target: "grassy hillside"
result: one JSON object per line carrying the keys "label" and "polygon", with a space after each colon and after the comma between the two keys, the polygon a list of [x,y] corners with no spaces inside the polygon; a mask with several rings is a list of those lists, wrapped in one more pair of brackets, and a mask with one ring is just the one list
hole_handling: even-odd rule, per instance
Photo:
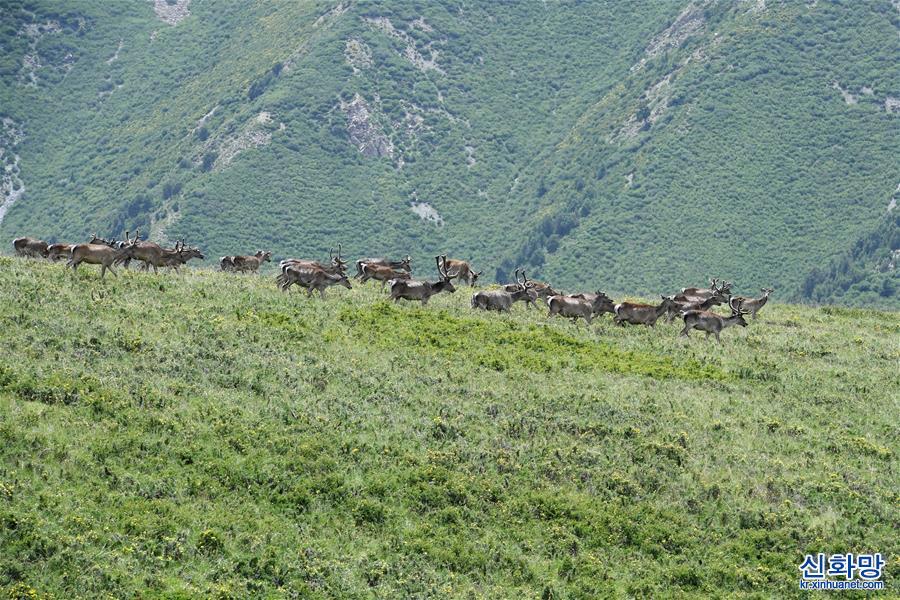
{"label": "grassy hillside", "polygon": [[[0,242],[26,233],[54,240],[81,240],[88,231],[112,236],[138,227],[160,241],[186,235],[213,257],[265,247],[280,255],[316,256],[340,240],[349,254],[456,254],[502,281],[519,265],[567,287],[602,279],[613,289],[650,294],[723,276],[751,287],[774,286],[783,299],[801,298],[809,274],[850,253],[856,241],[874,232],[895,189],[900,87],[897,10],[890,2],[685,2],[617,3],[351,2],[214,3],[180,0],[116,3],[10,0],[0,16],[0,145],[10,175],[4,180],[5,214],[0,222]],[[883,306],[900,307],[900,295],[894,292],[876,299]],[[831,300],[857,302],[838,293]]]}
{"label": "grassy hillside", "polygon": [[0,257],[0,587],[14,597],[300,597],[304,598],[431,597],[489,598],[678,597],[730,593],[737,597],[797,597],[798,565],[805,553],[882,551],[888,561],[884,580],[895,591],[900,570],[897,421],[899,314],[867,310],[770,304],[746,329],[724,331],[722,344],[676,338],[677,326],[615,329],[607,318],[586,329],[519,307],[508,317],[472,312],[467,291],[437,296],[428,307],[388,304],[373,285],[330,291],[326,301],[277,292],[270,276],[232,276],[204,271],[161,277],[127,272],[103,283],[88,268],[75,275],[56,265]]}

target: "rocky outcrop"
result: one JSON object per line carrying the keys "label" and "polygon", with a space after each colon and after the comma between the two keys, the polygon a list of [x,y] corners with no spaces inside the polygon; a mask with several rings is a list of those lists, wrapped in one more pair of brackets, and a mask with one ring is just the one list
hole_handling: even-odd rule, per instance
{"label": "rocky outcrop", "polygon": [[426,202],[410,201],[410,209],[419,216],[421,220],[430,222],[437,226],[444,226],[444,219],[433,206]]}
{"label": "rocky outcrop", "polygon": [[357,39],[350,39],[346,41],[344,54],[346,62],[353,69],[353,73],[356,74],[373,66],[373,62],[371,50],[365,43]]}
{"label": "rocky outcrop", "polygon": [[[399,54],[422,72],[435,71],[441,74],[446,74],[438,63],[439,51],[434,48],[434,42],[427,43],[420,51],[415,40],[406,32],[396,28],[388,17],[371,17],[364,19],[371,27],[402,43],[404,47]],[[423,31],[432,32],[432,28],[421,17],[410,23],[412,27],[417,28]],[[422,52],[427,52],[430,58],[425,58]]]}
{"label": "rocky outcrop", "polygon": [[705,17],[701,7],[691,3],[681,12],[673,23],[650,41],[645,50],[645,56],[630,69],[636,71],[644,67],[647,61],[668,51],[679,47],[690,37],[700,32],[705,24]]}
{"label": "rocky outcrop", "polygon": [[20,175],[20,169],[19,165],[20,157],[13,150],[25,137],[21,125],[8,117],[3,117],[2,122],[2,130],[0,130],[0,175],[0,222],[2,222],[8,209],[25,193],[25,187]]}
{"label": "rocky outcrop", "polygon": [[347,117],[347,130],[351,141],[365,157],[393,157],[394,151],[394,145],[385,133],[382,127],[375,118],[374,112],[362,96],[358,92],[350,102],[340,101],[341,110]]}
{"label": "rocky outcrop", "polygon": [[189,6],[191,0],[154,0],[154,12],[158,18],[169,25],[174,26],[190,15]]}

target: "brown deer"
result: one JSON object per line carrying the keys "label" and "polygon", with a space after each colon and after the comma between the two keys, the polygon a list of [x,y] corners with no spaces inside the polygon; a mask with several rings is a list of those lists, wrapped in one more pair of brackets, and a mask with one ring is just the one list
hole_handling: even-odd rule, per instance
{"label": "brown deer", "polygon": [[377,258],[364,258],[356,261],[357,272],[354,278],[361,278],[363,275],[363,265],[367,264],[371,264],[390,267],[399,270],[404,270],[411,274],[411,258],[408,254],[405,258],[398,261],[393,261],[383,257]]}
{"label": "brown deer", "polygon": [[572,319],[573,324],[577,322],[578,318],[583,318],[588,326],[590,326],[593,316],[605,300],[609,300],[602,292],[597,291],[592,302],[586,299],[560,295],[551,296],[547,301],[549,309],[548,318],[558,314]]}
{"label": "brown deer", "polygon": [[245,272],[257,272],[262,263],[270,261],[272,253],[269,251],[258,250],[254,255],[245,255],[225,256],[220,259],[220,267],[222,271]]}
{"label": "brown deer", "polygon": [[134,241],[132,243],[121,248],[117,249],[104,244],[78,244],[73,247],[71,251],[67,266],[71,266],[73,270],[77,270],[78,266],[82,263],[101,265],[101,279],[105,278],[105,272],[108,270],[113,276],[117,276],[113,268],[113,264],[131,256],[134,251]]}
{"label": "brown deer", "polygon": [[325,289],[333,285],[340,285],[348,289],[353,289],[344,272],[339,270],[333,274],[319,267],[309,266],[287,265],[278,279],[281,291],[287,291],[291,285],[297,285],[306,288],[308,297],[312,296],[313,291],[318,290],[321,298],[325,298]]}
{"label": "brown deer", "polygon": [[395,269],[391,267],[373,264],[374,263],[367,263],[362,265],[363,275],[359,282],[363,283],[371,279],[381,282],[381,290],[383,291],[387,282],[394,279],[401,280],[407,280],[412,277],[408,271],[401,269]]}
{"label": "brown deer", "polygon": [[663,302],[658,306],[636,303],[625,302],[617,304],[614,308],[614,324],[623,326],[626,323],[653,327],[660,316],[675,306],[674,300],[674,296],[661,296]]}
{"label": "brown deer", "polygon": [[16,256],[39,258],[46,258],[48,255],[48,243],[37,238],[25,237],[14,239],[13,244]]}
{"label": "brown deer", "polygon": [[446,254],[436,257],[443,266],[445,271],[449,274],[451,278],[457,278],[459,282],[464,282],[470,285],[473,288],[477,280],[483,273],[483,271],[475,272],[468,261],[453,259],[448,259]]}
{"label": "brown deer", "polygon": [[447,272],[443,270],[440,261],[436,261],[440,278],[440,280],[436,282],[397,279],[389,281],[390,287],[390,295],[396,304],[400,299],[404,299],[414,301],[420,301],[423,306],[426,305],[430,297],[438,293],[443,292],[455,293],[456,290]]}
{"label": "brown deer", "polygon": [[497,290],[481,291],[474,294],[471,301],[471,305],[473,309],[480,309],[488,311],[493,310],[500,312],[509,312],[513,304],[518,301],[529,301],[534,302],[537,298],[537,294],[534,290],[533,284],[527,280],[527,277],[523,271],[523,282],[519,284],[515,291]]}
{"label": "brown deer", "polygon": [[721,343],[720,332],[725,328],[735,325],[744,327],[748,325],[743,316],[749,312],[742,309],[742,303],[736,298],[732,298],[729,304],[732,310],[731,316],[725,317],[709,311],[689,310],[683,313],[684,327],[679,336],[689,337],[689,330],[694,329],[704,331],[707,339],[710,333],[714,334],[717,342]]}
{"label": "brown deer", "polygon": [[735,297],[736,300],[741,302],[743,306],[755,321],[757,314],[767,302],[770,294],[774,293],[774,289],[770,288],[761,288],[762,296],[758,298]]}
{"label": "brown deer", "polygon": [[75,244],[67,244],[55,243],[48,246],[48,251],[47,258],[55,263],[65,257],[68,257]]}
{"label": "brown deer", "polygon": [[[558,291],[554,290],[549,284],[538,281],[531,281],[532,286],[536,294],[535,300],[531,300],[530,296],[525,298],[526,306],[536,306],[535,301],[538,298],[545,300],[551,296],[560,295]],[[520,269],[516,269],[515,274],[515,283],[505,284],[502,289],[505,291],[512,292],[516,290],[521,283],[519,280],[519,275]]]}
{"label": "brown deer", "polygon": [[598,291],[595,293],[585,293],[571,294],[566,297],[572,298],[586,300],[592,304],[593,308],[593,316],[595,317],[605,313],[614,314],[615,303],[603,292]]}
{"label": "brown deer", "polygon": [[667,313],[666,323],[670,323],[684,312],[688,310],[709,310],[714,306],[726,303],[730,297],[730,282],[725,282],[720,286],[716,286],[717,279],[713,279],[713,294],[702,294],[698,296],[686,296],[682,293],[674,296],[674,304]]}
{"label": "brown deer", "polygon": [[292,285],[298,282],[286,276],[286,270],[291,267],[320,269],[329,274],[336,275],[344,275],[346,271],[346,262],[340,256],[341,250],[339,245],[338,255],[334,257],[333,248],[330,251],[330,264],[324,264],[314,260],[290,258],[280,261],[279,266],[282,272],[276,279],[279,288],[285,291]]}
{"label": "brown deer", "polygon": [[339,243],[338,255],[334,256],[334,249],[331,248],[329,254],[329,263],[322,263],[316,260],[291,258],[284,259],[279,262],[279,267],[282,271],[288,266],[312,266],[320,268],[332,273],[345,272],[347,262],[341,258],[341,246]]}
{"label": "brown deer", "polygon": [[711,287],[707,289],[705,288],[683,288],[679,294],[675,296],[676,300],[690,298],[702,300],[706,299],[718,293],[728,293],[732,287],[732,283],[726,281],[722,282],[721,286],[717,287],[717,283],[721,280],[717,278],[710,279]]}
{"label": "brown deer", "polygon": [[175,249],[171,250],[165,249],[161,259],[161,266],[169,267],[179,273],[179,267],[185,265],[190,259],[197,258],[203,260],[205,257],[199,249],[191,246],[185,246],[184,241],[176,242]]}

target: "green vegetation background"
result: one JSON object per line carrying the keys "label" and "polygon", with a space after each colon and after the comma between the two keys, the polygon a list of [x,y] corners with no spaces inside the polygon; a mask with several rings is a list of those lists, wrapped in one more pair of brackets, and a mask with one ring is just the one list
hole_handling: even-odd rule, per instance
{"label": "green vegetation background", "polygon": [[882,552],[888,597],[900,577],[898,435],[898,316],[896,312],[770,303],[748,327],[725,330],[721,346],[697,336],[679,340],[677,324],[617,329],[606,316],[589,328],[517,306],[509,317],[471,311],[468,290],[436,296],[428,307],[389,304],[375,285],[330,290],[325,301],[277,291],[271,276],[237,276],[198,270],[168,277],[126,272],[101,282],[95,269],[71,270],[23,259],[0,258],[0,586],[10,597],[275,598],[457,597],[461,598],[800,597],[798,566],[806,553]]}
{"label": "green vegetation background", "polygon": [[[54,240],[82,240],[94,232],[112,236],[137,227],[161,240],[186,236],[213,257],[268,248],[278,255],[318,256],[340,241],[349,255],[444,253],[468,259],[501,281],[519,265],[566,288],[582,286],[655,294],[721,276],[748,288],[775,287],[779,297],[898,308],[896,220],[883,218],[897,185],[898,113],[885,109],[888,98],[900,98],[899,15],[890,2],[801,2],[679,3],[279,2],[192,2],[189,16],[173,27],[156,18],[151,2],[9,0],[0,15],[0,113],[22,126],[26,138],[16,147],[26,191],[0,226],[3,241],[26,233]],[[358,94],[369,104],[373,122],[395,146],[393,157],[365,157],[351,142],[342,106]],[[226,166],[216,163],[229,140],[253,127],[271,137],[271,144],[245,150]],[[421,220],[409,209],[412,200],[431,203],[444,219],[443,227]],[[354,70],[344,55],[351,39],[368,49],[371,64]],[[34,40],[25,34],[27,24],[58,22],[61,30]],[[419,70],[408,56],[435,57],[437,69]],[[393,38],[373,23],[383,17],[398,31]],[[40,61],[31,86],[26,56]],[[271,123],[253,125],[261,111],[272,114]],[[859,253],[859,240],[878,238]],[[856,98],[847,105],[838,86]],[[638,125],[623,136],[631,119]]]}

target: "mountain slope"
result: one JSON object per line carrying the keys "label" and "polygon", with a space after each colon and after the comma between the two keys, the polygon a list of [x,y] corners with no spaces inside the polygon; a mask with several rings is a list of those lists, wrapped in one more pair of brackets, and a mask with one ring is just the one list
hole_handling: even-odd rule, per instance
{"label": "mountain slope", "polygon": [[26,233],[55,239],[81,239],[91,231],[114,236],[139,227],[161,241],[185,235],[213,256],[265,247],[283,255],[318,256],[340,241],[348,254],[412,254],[426,263],[438,251],[469,258],[500,280],[520,265],[563,286],[658,292],[724,275],[749,289],[774,285],[786,297],[800,297],[802,280],[874,228],[897,181],[895,165],[900,109],[896,11],[890,3],[825,3],[553,4],[427,3],[415,8],[399,3],[209,3],[169,0],[120,4],[71,2],[63,13],[52,3],[22,0],[4,10],[0,75],[5,156],[13,168],[0,238]]}

